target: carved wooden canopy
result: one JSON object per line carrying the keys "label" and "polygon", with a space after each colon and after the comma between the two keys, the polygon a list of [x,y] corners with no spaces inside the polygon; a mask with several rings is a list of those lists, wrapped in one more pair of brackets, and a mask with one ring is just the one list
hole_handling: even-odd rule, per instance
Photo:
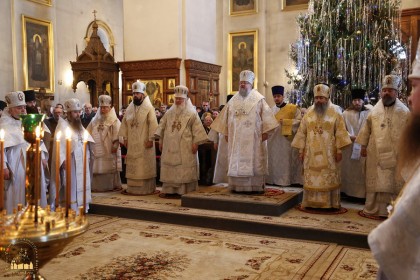
{"label": "carved wooden canopy", "polygon": [[98,35],[98,26],[95,20],[92,26],[93,32],[85,49],[77,58],[77,62],[70,62],[72,67],[73,75],[73,90],[76,91],[78,82],[83,81],[88,85],[90,94],[90,102],[96,107],[98,103],[98,96],[102,94],[108,94],[112,97],[114,108],[118,111],[119,98],[118,94],[119,90],[118,81],[119,68],[118,63],[116,63],[113,56],[108,52],[106,50]]}

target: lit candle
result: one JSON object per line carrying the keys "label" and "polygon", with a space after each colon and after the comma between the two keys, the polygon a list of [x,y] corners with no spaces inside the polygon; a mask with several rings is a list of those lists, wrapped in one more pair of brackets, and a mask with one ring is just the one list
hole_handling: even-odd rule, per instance
{"label": "lit candle", "polygon": [[83,215],[85,215],[86,211],[86,191],[87,193],[86,180],[87,162],[87,142],[89,134],[85,129],[84,133],[83,150]]}
{"label": "lit candle", "polygon": [[1,152],[0,159],[1,163],[0,164],[0,206],[0,211],[3,211],[4,205],[4,136],[5,134],[4,129],[1,129],[0,132],[0,154]]}
{"label": "lit candle", "polygon": [[66,219],[69,215],[69,210],[71,206],[71,141],[72,143],[71,135],[72,135],[71,131],[69,127],[67,127],[66,132],[66,167],[65,165],[66,171]]}
{"label": "lit candle", "polygon": [[40,148],[40,144],[41,126],[37,126],[35,132],[36,136],[35,153],[35,179],[34,186],[35,190],[34,194],[35,210],[35,223],[39,222],[38,221],[38,200],[40,196],[40,181],[41,175],[40,177],[41,171],[41,165]]}
{"label": "lit candle", "polygon": [[58,131],[56,134],[56,148],[55,153],[56,151],[55,162],[55,168],[56,172],[55,175],[56,191],[56,195],[55,202],[56,208],[59,207],[59,200],[60,180],[60,147],[61,131]]}

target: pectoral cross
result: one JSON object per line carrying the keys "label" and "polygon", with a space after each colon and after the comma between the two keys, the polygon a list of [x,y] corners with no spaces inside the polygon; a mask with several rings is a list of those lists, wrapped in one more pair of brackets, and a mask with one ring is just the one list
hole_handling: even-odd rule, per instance
{"label": "pectoral cross", "polygon": [[104,124],[99,124],[98,128],[98,132],[102,132],[104,129]]}
{"label": "pectoral cross", "polygon": [[181,122],[176,120],[175,120],[172,125],[172,131],[173,133],[176,128],[178,131],[181,129]]}
{"label": "pectoral cross", "polygon": [[322,126],[320,126],[316,125],[314,129],[315,134],[323,134],[323,130]]}
{"label": "pectoral cross", "polygon": [[133,129],[134,128],[138,128],[139,123],[138,123],[137,119],[134,119],[131,123],[131,128]]}

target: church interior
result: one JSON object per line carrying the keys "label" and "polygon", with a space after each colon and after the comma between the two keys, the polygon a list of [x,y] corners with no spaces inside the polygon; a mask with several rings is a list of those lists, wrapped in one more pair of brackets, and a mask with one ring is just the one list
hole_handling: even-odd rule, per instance
{"label": "church interior", "polygon": [[[7,93],[14,91],[35,90],[40,106],[54,106],[72,97],[98,108],[98,95],[110,95],[116,112],[132,102],[132,85],[137,81],[145,82],[147,95],[155,108],[174,104],[175,85],[188,86],[191,101],[196,107],[207,101],[212,109],[224,105],[227,97],[238,92],[240,70],[251,68],[255,74],[254,86],[265,98],[270,107],[275,105],[271,90],[274,85],[283,85],[287,94],[291,95],[295,84],[287,74],[295,71],[295,63],[290,56],[291,46],[299,37],[300,31],[295,19],[308,12],[308,0],[48,0],[0,0],[1,41],[0,46],[0,100],[4,100]],[[87,216],[89,226],[40,267],[39,272],[48,279],[324,279],[376,279],[379,267],[369,248],[367,235],[387,218],[363,215],[364,202],[342,196],[341,208],[335,211],[318,211],[301,208],[302,185],[282,186],[267,183],[264,194],[238,194],[227,191],[226,184],[209,184],[201,179],[199,189],[180,198],[162,197],[158,189],[153,195],[132,195],[119,191],[93,193]],[[401,0],[399,20],[402,41],[406,44],[412,63],[420,36],[420,0]],[[22,279],[22,271],[11,267],[10,263],[0,258],[0,274],[2,279]],[[41,59],[44,71],[36,70],[35,59]],[[214,163],[215,154],[208,155]]]}

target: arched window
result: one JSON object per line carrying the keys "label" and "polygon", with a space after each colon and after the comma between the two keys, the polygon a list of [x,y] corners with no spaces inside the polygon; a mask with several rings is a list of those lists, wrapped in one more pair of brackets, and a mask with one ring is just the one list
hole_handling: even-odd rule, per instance
{"label": "arched window", "polygon": [[[115,41],[114,36],[111,29],[110,28],[106,23],[100,20],[96,20],[97,26],[98,24],[98,35],[100,38],[107,52],[109,52],[113,57],[114,55],[114,51]],[[86,32],[85,37],[86,47],[88,43],[93,30],[93,24],[95,21],[92,21],[88,26]]]}

